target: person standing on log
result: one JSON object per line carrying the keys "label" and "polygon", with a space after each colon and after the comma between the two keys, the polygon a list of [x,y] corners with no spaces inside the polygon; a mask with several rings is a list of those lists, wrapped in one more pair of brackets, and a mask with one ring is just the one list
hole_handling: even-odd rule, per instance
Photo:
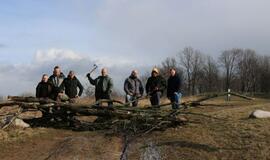
{"label": "person standing on log", "polygon": [[[101,76],[100,76],[95,79],[92,78],[89,72],[87,75],[88,79],[90,83],[91,84],[95,86],[95,95],[96,101],[98,101],[102,99],[111,100],[112,100],[112,95],[113,83],[112,78],[108,76],[108,72],[107,68],[102,68],[101,72]],[[113,106],[113,102],[108,102],[108,106],[111,107]],[[99,103],[98,105],[100,105]]]}
{"label": "person standing on log", "polygon": [[138,105],[138,98],[142,97],[143,93],[144,93],[144,89],[143,85],[141,81],[138,77],[138,72],[137,70],[133,70],[130,76],[125,80],[124,85],[124,90],[126,94],[126,102],[128,103],[132,103],[132,106],[135,107]]}
{"label": "person standing on log", "polygon": [[170,101],[171,101],[172,105],[172,109],[178,109],[180,105],[180,100],[182,96],[181,91],[181,79],[179,75],[177,74],[175,69],[173,68],[172,67],[169,71],[170,73],[170,77],[168,78],[167,85],[167,96]]}
{"label": "person standing on log", "polygon": [[[73,99],[77,98],[81,96],[83,92],[83,88],[84,89],[80,82],[75,75],[75,72],[74,71],[70,71],[67,78],[66,77],[60,87],[61,93],[59,94],[63,94],[64,90],[65,92],[65,93],[68,97],[69,99]],[[79,92],[78,94],[77,88],[79,88]]]}
{"label": "person standing on log", "polygon": [[51,94],[52,88],[50,84],[49,82],[48,84],[48,78],[49,78],[47,74],[43,74],[41,82],[40,81],[36,88],[36,97],[39,98],[45,98],[45,99],[49,98],[50,94]]}
{"label": "person standing on log", "polygon": [[52,86],[52,91],[51,96],[50,94],[51,99],[59,101],[61,99],[58,96],[61,90],[60,91],[60,87],[65,78],[65,76],[61,71],[60,67],[59,66],[55,66],[54,68],[53,75],[50,76],[48,82],[49,80],[49,82]]}
{"label": "person standing on log", "polygon": [[162,95],[166,88],[166,80],[160,75],[159,74],[159,70],[157,68],[153,68],[151,75],[152,76],[148,78],[146,85],[146,92],[150,97],[150,101],[152,106],[155,106],[160,105],[160,100]]}

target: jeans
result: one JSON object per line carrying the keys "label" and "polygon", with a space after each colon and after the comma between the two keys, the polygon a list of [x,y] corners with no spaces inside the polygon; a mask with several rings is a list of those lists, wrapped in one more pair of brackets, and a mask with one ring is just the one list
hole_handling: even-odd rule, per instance
{"label": "jeans", "polygon": [[162,93],[160,92],[154,92],[156,93],[151,94],[150,101],[152,106],[155,106],[160,105],[160,101]]}
{"label": "jeans", "polygon": [[173,96],[169,98],[171,99],[170,100],[172,104],[172,109],[178,109],[180,105],[181,101],[182,94],[179,92],[175,92]]}
{"label": "jeans", "polygon": [[132,103],[132,106],[135,107],[138,105],[138,99],[137,101],[138,98],[136,96],[126,95],[126,103]]}

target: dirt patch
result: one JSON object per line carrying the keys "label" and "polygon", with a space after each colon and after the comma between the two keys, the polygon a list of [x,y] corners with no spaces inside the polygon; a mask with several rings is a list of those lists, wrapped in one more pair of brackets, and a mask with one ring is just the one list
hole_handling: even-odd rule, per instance
{"label": "dirt patch", "polygon": [[38,128],[34,130],[40,134],[36,133],[36,135],[26,137],[23,139],[18,139],[15,141],[7,141],[1,144],[0,147],[1,151],[0,155],[1,159],[10,160],[46,160],[44,159],[53,160],[60,160],[89,159],[116,159],[118,160],[121,154],[122,141],[121,138],[108,136],[102,133],[96,132],[75,132],[66,130],[44,129],[38,129]]}

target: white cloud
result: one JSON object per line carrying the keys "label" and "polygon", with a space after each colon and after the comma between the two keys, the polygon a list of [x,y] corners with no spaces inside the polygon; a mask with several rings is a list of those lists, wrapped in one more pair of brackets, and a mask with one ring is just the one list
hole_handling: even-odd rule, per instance
{"label": "white cloud", "polygon": [[77,61],[83,59],[83,56],[79,54],[74,52],[75,51],[65,49],[61,49],[51,48],[53,49],[45,50],[38,50],[34,56],[34,61],[38,63],[50,62],[53,61],[58,60],[56,61],[67,60],[75,60]]}

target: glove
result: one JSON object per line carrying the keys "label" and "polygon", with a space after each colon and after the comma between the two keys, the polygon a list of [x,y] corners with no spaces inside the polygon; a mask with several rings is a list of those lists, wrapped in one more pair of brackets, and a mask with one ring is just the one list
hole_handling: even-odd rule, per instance
{"label": "glove", "polygon": [[85,76],[90,77],[90,73],[89,73]]}

